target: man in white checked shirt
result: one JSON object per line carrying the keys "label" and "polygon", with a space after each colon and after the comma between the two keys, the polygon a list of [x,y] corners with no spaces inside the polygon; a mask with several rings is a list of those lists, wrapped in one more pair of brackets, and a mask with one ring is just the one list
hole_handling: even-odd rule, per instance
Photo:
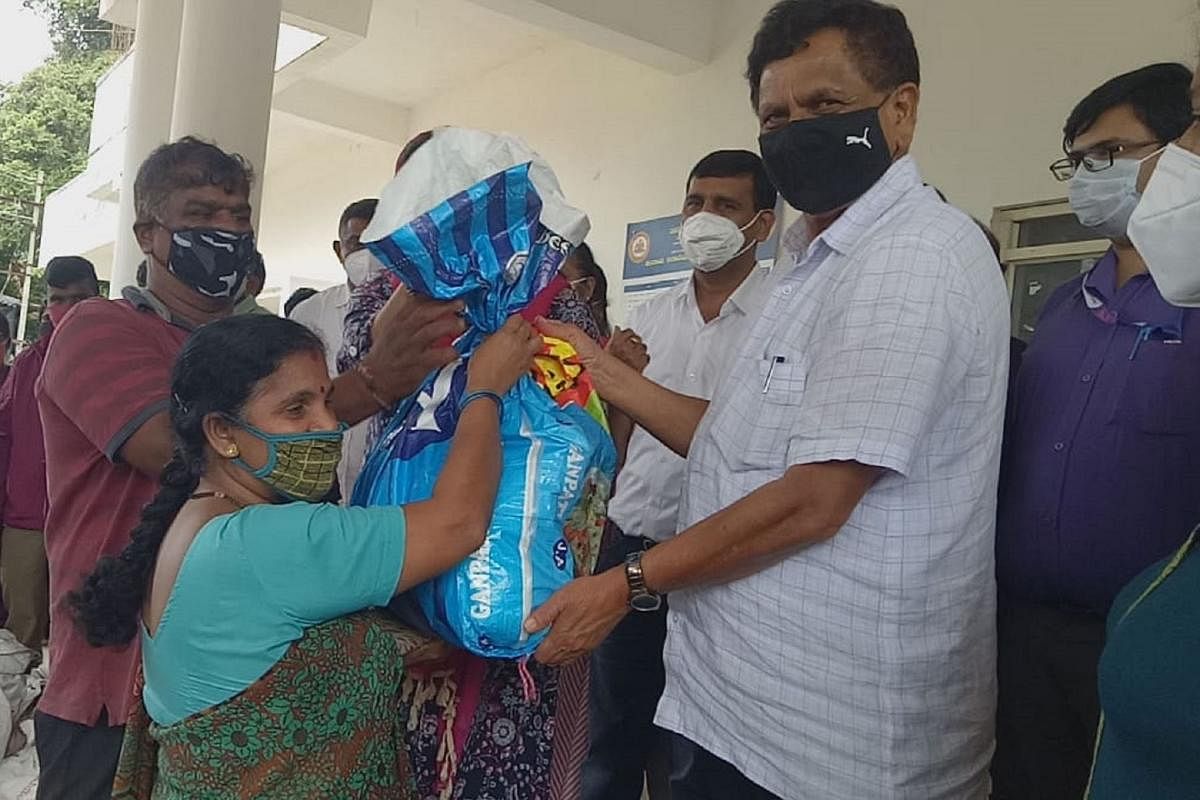
{"label": "man in white checked shirt", "polygon": [[[757,246],[772,234],[777,194],[758,155],[744,150],[719,150],[700,159],[687,178],[679,241],[694,270],[690,279],[634,309],[629,318],[630,330],[616,332],[615,340],[636,331],[651,357],[642,374],[663,386],[692,397],[710,398],[747,336],[749,320],[757,313],[766,272],[758,267]],[[664,797],[666,736],[652,723],[664,682],[663,655],[667,610],[665,602],[660,609],[627,616],[593,655],[591,664],[590,751],[583,768],[583,800],[640,800],[646,782],[652,800]],[[627,440],[626,454],[608,510],[610,535],[597,567],[606,569],[675,535],[686,462],[642,429],[631,430],[629,418],[614,412],[610,423],[619,448]]]}
{"label": "man in white checked shirt", "polygon": [[[537,657],[552,663],[568,661],[596,646],[629,610],[651,606],[655,593],[672,592],[665,657],[667,681],[656,722],[674,733],[672,800],[782,798],[813,800],[956,800],[987,797],[995,699],[994,516],[1008,352],[1007,297],[993,253],[976,225],[926,187],[910,155],[919,101],[919,65],[910,31],[901,11],[867,0],[784,0],[768,13],[754,41],[748,72],[766,166],[782,196],[806,215],[784,240],[795,265],[772,277],[771,294],[732,370],[709,404],[670,392],[573,336],[602,396],[689,460],[679,535],[619,568],[572,582],[529,618],[531,630],[554,624]],[[566,337],[570,331],[548,324],[545,330]]]}

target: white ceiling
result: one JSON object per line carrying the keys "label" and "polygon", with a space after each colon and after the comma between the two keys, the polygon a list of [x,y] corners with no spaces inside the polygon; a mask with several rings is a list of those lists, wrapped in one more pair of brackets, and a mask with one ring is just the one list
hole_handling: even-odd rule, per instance
{"label": "white ceiling", "polygon": [[480,74],[547,46],[554,40],[549,32],[462,0],[375,0],[366,40],[305,76],[322,82],[403,106],[411,106],[436,93],[468,81]]}
{"label": "white ceiling", "polygon": [[[440,92],[465,84],[490,70],[550,45],[555,37],[545,30],[463,0],[374,0],[366,37],[342,51],[313,60],[301,59],[293,68],[292,80],[301,91],[316,86],[349,93],[369,103],[344,101],[330,104],[328,109],[317,108],[311,94],[302,97],[300,113],[280,113],[282,95],[276,95],[277,111],[272,114],[268,150],[267,171],[271,174],[346,140],[347,130],[333,130],[321,124],[322,111],[335,117],[347,114],[355,118],[342,120],[348,129],[361,129],[361,116],[401,108],[409,108]],[[388,133],[386,140],[396,148],[412,133],[405,127]]]}

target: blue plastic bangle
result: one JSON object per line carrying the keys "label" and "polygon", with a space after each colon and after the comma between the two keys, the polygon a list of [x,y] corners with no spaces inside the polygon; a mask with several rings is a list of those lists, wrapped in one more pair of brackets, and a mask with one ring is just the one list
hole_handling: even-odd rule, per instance
{"label": "blue plastic bangle", "polygon": [[459,403],[460,413],[464,412],[470,403],[482,399],[489,399],[495,402],[498,413],[502,408],[502,399],[500,395],[494,392],[483,390],[470,392],[463,396]]}

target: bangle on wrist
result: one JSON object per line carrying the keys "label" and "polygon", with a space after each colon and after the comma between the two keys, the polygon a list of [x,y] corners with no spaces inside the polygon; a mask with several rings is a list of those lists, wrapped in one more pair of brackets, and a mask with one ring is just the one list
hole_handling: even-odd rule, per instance
{"label": "bangle on wrist", "polygon": [[461,399],[459,403],[459,408],[460,414],[465,411],[469,404],[477,400],[486,399],[493,401],[498,412],[502,412],[502,399],[500,395],[494,392],[486,390],[477,390],[466,393]]}
{"label": "bangle on wrist", "polygon": [[360,361],[355,367],[354,370],[362,382],[368,393],[378,406],[380,410],[390,411],[394,405],[384,400],[377,388],[372,371],[364,362]]}

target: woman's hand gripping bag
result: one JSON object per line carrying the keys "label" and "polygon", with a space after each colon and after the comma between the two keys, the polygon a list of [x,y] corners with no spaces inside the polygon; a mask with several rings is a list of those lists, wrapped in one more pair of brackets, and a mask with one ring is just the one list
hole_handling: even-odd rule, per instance
{"label": "woman's hand gripping bag", "polygon": [[[442,299],[463,299],[469,331],[455,344],[463,358],[430,376],[420,390],[394,415],[371,453],[353,494],[355,505],[398,505],[428,499],[447,457],[459,416],[469,360],[476,345],[521,309],[552,280],[569,251],[587,234],[586,217],[566,205],[550,170],[518,140],[456,129],[438,131],[385,190],[372,228],[407,220],[384,235],[378,227],[364,234],[374,255],[415,292]],[[435,635],[486,658],[517,658],[531,654],[545,634],[528,636],[523,623],[530,613],[579,573],[592,570],[594,553],[585,533],[607,499],[616,465],[615,449],[603,420],[577,402],[558,403],[533,377],[523,377],[502,399],[500,430],[503,468],[493,515],[483,546],[457,567],[410,592]],[[427,201],[429,192],[445,191],[495,166],[501,168],[451,194],[414,217],[407,211]],[[401,211],[385,209],[390,189],[403,198]],[[565,232],[547,227],[546,220],[554,219]],[[411,185],[408,192],[395,188],[402,180]]]}

